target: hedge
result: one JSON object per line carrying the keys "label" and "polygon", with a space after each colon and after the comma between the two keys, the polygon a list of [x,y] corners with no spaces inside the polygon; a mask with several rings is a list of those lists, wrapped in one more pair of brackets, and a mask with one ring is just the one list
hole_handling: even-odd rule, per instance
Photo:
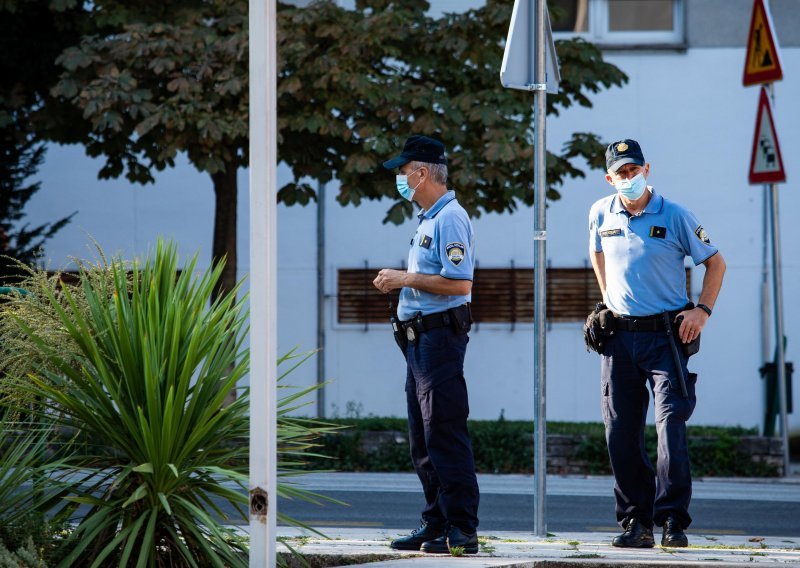
{"label": "hedge", "polygon": [[[338,418],[325,421],[346,427],[338,433],[324,436],[317,452],[333,459],[314,458],[308,460],[308,469],[331,469],[342,471],[394,472],[413,471],[410,463],[406,420],[402,418],[368,417],[364,418]],[[763,477],[776,476],[778,472],[774,464],[760,461],[744,450],[747,439],[758,435],[757,428],[701,426],[689,426],[688,430],[693,476],[730,476]],[[493,420],[470,420],[469,425],[477,471],[481,473],[533,473],[533,421]],[[548,422],[549,450],[553,451],[553,435],[570,441],[577,449],[568,459],[582,472],[588,474],[611,474],[609,464],[603,423]],[[652,462],[656,462],[656,427],[648,424],[645,435],[645,443]]]}

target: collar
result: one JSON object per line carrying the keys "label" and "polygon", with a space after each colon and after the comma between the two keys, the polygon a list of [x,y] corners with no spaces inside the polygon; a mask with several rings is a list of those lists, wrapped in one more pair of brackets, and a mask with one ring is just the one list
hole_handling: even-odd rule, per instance
{"label": "collar", "polygon": [[[642,213],[655,214],[660,212],[663,206],[663,197],[656,193],[652,186],[648,186],[646,190],[651,192],[651,198]],[[627,213],[627,211],[622,204],[618,194],[616,194],[612,200],[610,210],[613,213]]]}
{"label": "collar", "polygon": [[441,210],[441,209],[451,201],[455,199],[455,192],[452,190],[448,190],[445,194],[440,197],[431,208],[427,211],[423,209],[419,212],[418,217],[420,220],[434,218]]}

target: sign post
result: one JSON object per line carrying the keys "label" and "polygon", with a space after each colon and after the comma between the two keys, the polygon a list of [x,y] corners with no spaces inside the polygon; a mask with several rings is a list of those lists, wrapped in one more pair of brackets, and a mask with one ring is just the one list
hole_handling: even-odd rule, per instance
{"label": "sign post", "polygon": [[534,533],[540,537],[547,536],[545,511],[546,489],[546,348],[545,322],[546,316],[546,148],[545,144],[546,100],[547,92],[557,93],[560,76],[545,0],[515,0],[500,74],[501,84],[505,87],[534,92],[533,118],[534,122],[534,319],[535,326],[534,363]]}
{"label": "sign post", "polygon": [[785,182],[786,177],[772,113],[774,101],[774,87],[772,82],[782,80],[783,76],[779,48],[768,5],[762,0],[754,0],[747,45],[743,82],[745,86],[769,83],[768,87],[761,87],[748,177],[751,184],[768,184],[763,187],[770,194],[769,205],[769,218],[771,222],[774,310],[776,337],[776,367],[779,393],[784,476],[789,476],[789,447],[785,359],[781,254],[778,193],[777,183]]}
{"label": "sign post", "polygon": [[277,223],[276,219],[277,171],[277,66],[276,0],[249,0],[249,145],[250,266],[250,440],[249,519],[250,541],[249,567],[254,568],[273,568],[276,564],[277,448],[277,312]]}

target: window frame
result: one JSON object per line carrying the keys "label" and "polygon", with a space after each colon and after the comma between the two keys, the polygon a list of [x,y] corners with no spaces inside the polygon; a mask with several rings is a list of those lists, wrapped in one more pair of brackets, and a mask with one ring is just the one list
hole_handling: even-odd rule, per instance
{"label": "window frame", "polygon": [[554,39],[566,39],[578,37],[602,47],[661,46],[681,47],[685,45],[685,14],[686,0],[672,0],[674,29],[670,31],[610,31],[609,26],[609,0],[589,0],[588,12],[588,32],[553,32]]}

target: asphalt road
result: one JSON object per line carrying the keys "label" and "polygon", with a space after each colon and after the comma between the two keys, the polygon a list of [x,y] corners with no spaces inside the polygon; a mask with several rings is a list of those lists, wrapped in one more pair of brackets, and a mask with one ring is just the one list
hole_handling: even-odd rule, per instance
{"label": "asphalt road", "polygon": [[[318,506],[297,501],[279,500],[278,507],[280,512],[319,528],[332,527],[392,528],[404,531],[418,526],[421,493],[414,474],[352,474],[340,473],[309,476],[302,481],[306,487],[349,504],[345,506],[330,504]],[[700,534],[712,534],[800,537],[800,479],[793,482],[778,481],[699,480],[694,483],[694,495],[690,511],[694,519],[691,531]],[[546,518],[548,532],[615,532],[619,530],[614,521],[613,480],[608,477],[550,477],[547,482]],[[512,475],[507,476],[485,475],[478,477],[482,492],[480,505],[481,533],[490,535],[492,531],[533,531],[534,504],[532,476]]]}

